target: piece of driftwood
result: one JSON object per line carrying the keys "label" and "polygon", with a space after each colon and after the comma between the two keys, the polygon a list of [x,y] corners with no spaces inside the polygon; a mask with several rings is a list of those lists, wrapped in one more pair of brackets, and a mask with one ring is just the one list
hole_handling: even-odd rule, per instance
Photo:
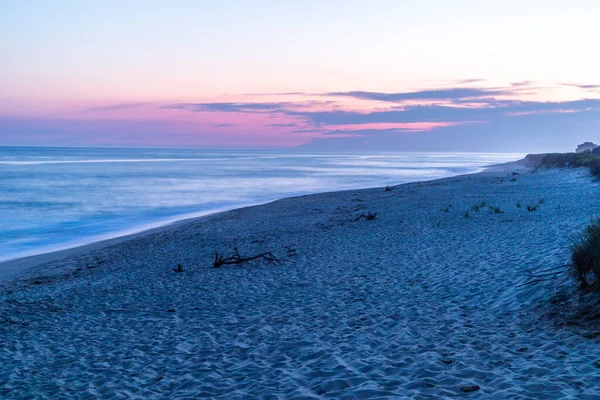
{"label": "piece of driftwood", "polygon": [[527,281],[517,286],[520,287],[536,283],[543,282],[555,279],[565,271],[571,264],[564,264],[560,265],[539,270],[539,271],[535,273],[530,270],[525,271],[524,274],[527,278]]}
{"label": "piece of driftwood", "polygon": [[241,256],[237,248],[234,248],[234,255],[227,257],[215,250],[215,258],[213,264],[213,268],[218,268],[225,265],[234,265],[241,266],[251,261],[261,259],[268,263],[280,264],[282,260],[281,260],[273,255],[272,252],[266,252],[262,253],[252,256]]}
{"label": "piece of driftwood", "polygon": [[376,218],[377,214],[369,212],[366,214],[360,214],[355,217],[355,221],[358,221],[362,219],[363,218],[367,220],[373,220]]}

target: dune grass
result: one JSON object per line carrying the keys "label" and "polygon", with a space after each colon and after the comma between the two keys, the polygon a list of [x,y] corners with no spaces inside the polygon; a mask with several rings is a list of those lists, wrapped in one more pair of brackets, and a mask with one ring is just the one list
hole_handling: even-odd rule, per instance
{"label": "dune grass", "polygon": [[571,271],[578,283],[581,290],[586,291],[596,291],[600,292],[600,217],[596,217],[591,223],[572,245],[571,250]]}
{"label": "dune grass", "polygon": [[535,154],[531,154],[526,157],[533,164],[535,168],[543,167],[556,168],[574,168],[585,167],[589,169],[592,176],[600,180],[600,151],[593,151],[595,152],[573,153],[557,153]]}

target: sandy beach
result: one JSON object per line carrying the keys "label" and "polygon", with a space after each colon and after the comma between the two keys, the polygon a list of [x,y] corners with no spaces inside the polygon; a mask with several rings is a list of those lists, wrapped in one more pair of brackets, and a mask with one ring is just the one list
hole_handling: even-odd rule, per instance
{"label": "sandy beach", "polygon": [[[483,173],[385,188],[337,192],[291,198],[218,214],[108,244],[66,254],[25,270],[0,283],[0,398],[221,398],[225,399],[270,398],[326,399],[389,398],[600,399],[600,330],[571,323],[578,304],[568,296],[574,286],[564,274],[553,280],[527,285],[526,271],[540,271],[569,262],[569,243],[600,210],[600,186],[583,169],[510,172],[501,168]],[[283,262],[271,265],[260,261],[241,266],[212,267],[215,250],[230,256],[236,247],[243,256],[271,252]],[[377,214],[374,220],[355,217],[370,213]],[[185,272],[172,271],[181,263]]]}

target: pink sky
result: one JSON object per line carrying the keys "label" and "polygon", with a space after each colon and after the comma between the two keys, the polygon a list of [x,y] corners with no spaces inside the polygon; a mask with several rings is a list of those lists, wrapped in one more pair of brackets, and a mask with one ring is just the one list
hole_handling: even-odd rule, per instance
{"label": "pink sky", "polygon": [[531,140],[547,126],[563,127],[552,133],[561,147],[575,131],[583,137],[596,125],[596,99],[600,98],[597,51],[599,4],[583,0],[575,0],[567,5],[536,0],[526,2],[511,0],[486,5],[474,0],[446,2],[358,1],[345,0],[289,2],[262,0],[251,2],[180,1],[171,3],[139,0],[88,2],[30,0],[4,3],[0,23],[0,145],[80,145],[290,147],[341,138],[380,137],[383,147],[394,147],[384,136],[410,141],[422,136],[424,142],[436,139],[429,132],[458,134],[464,130],[477,135],[476,129],[504,135],[528,135]]}

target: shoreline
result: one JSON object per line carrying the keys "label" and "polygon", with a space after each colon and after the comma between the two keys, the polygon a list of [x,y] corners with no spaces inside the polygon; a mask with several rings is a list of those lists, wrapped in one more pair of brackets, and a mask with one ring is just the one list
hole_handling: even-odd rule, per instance
{"label": "shoreline", "polygon": [[[303,195],[296,195],[288,196],[262,203],[250,204],[212,211],[202,215],[173,220],[148,229],[140,228],[141,230],[131,233],[120,234],[116,236],[98,240],[83,244],[75,244],[74,246],[56,250],[52,250],[36,254],[0,261],[0,282],[8,280],[34,267],[64,258],[83,254],[151,234],[171,230],[186,224],[212,217],[220,214],[250,207],[261,206],[274,202],[297,197],[319,195],[331,193],[352,191],[377,189],[375,186],[365,188],[337,190],[329,192],[322,192]],[[522,164],[524,159],[498,164],[494,164],[484,167],[480,171],[466,174],[455,175],[448,177],[402,183],[391,187],[396,187],[404,185],[417,184],[423,182],[432,182],[464,176],[486,173],[509,173],[514,170],[529,168]]]}
{"label": "shoreline", "polygon": [[222,209],[209,212],[203,215],[196,216],[179,219],[147,229],[142,229],[139,231],[125,234],[71,247],[18,258],[0,261],[0,282],[8,280],[17,275],[21,272],[25,272],[37,266],[58,260],[64,258],[71,257],[102,249],[151,234],[168,231],[189,223],[206,219],[231,211],[262,204],[250,204],[244,206],[227,209]]}

